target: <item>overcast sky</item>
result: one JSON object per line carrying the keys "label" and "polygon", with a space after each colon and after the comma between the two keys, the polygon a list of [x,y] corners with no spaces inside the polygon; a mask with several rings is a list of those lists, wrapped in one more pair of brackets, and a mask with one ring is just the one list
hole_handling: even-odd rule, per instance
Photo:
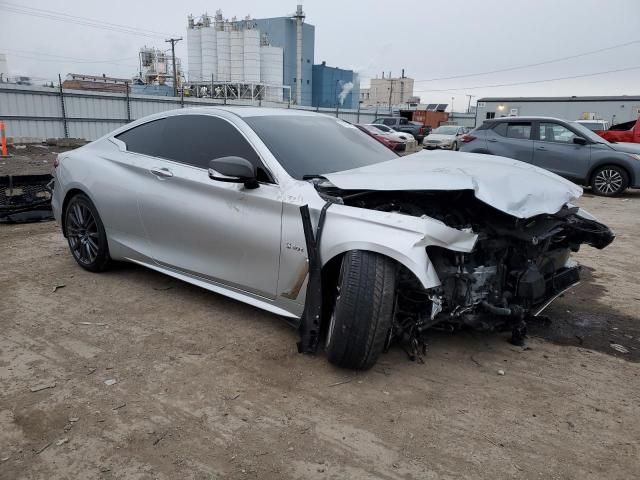
{"label": "overcast sky", "polygon": [[[416,79],[415,92],[426,103],[450,103],[453,96],[457,111],[466,108],[467,95],[481,96],[640,95],[640,42],[611,50],[559,62],[506,72],[435,81],[424,80],[485,72],[546,61],[640,40],[640,0],[519,0],[445,1],[416,0],[386,1],[308,0],[303,3],[308,22],[316,26],[315,63],[326,60],[329,65],[359,70],[364,87],[371,77],[390,71],[396,77],[404,67],[406,75]],[[6,3],[42,9],[165,33],[185,36],[187,14],[213,13],[219,7],[226,17],[250,15],[255,18],[283,16],[295,11],[296,1],[221,0],[215,1],[191,0],[187,2],[112,0],[0,0],[0,52],[7,53],[10,72],[49,79],[71,72],[130,77],[137,71],[137,52],[142,45],[167,47],[162,38],[153,38],[109,31],[9,12]],[[541,83],[490,88],[486,86],[510,84],[632,68],[638,69],[595,76]],[[178,44],[177,53],[186,67],[186,40]],[[79,60],[98,60],[103,63],[84,63]]]}

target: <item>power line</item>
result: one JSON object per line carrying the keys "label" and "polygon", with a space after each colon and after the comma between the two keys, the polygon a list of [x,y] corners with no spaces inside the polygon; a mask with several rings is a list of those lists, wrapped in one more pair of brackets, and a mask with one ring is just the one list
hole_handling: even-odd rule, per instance
{"label": "power line", "polygon": [[85,65],[98,64],[104,64],[121,66],[138,69],[138,65],[131,64],[127,64],[115,62],[91,62],[81,61],[81,62],[69,60],[61,59],[44,59],[40,57],[37,57],[19,54],[12,54],[12,56],[32,60],[36,60],[39,62],[60,63],[81,64]]}
{"label": "power line", "polygon": [[432,82],[437,81],[471,77],[511,71],[544,65],[550,64],[599,53],[640,43],[640,39],[599,49],[572,55],[549,60],[523,65],[487,71],[483,72],[457,75],[433,78],[430,79],[414,80],[414,83],[423,82]]}
{"label": "power line", "polygon": [[95,28],[121,33],[154,38],[165,38],[168,34],[153,31],[130,26],[123,25],[95,20],[89,18],[55,12],[55,11],[25,7],[7,2],[0,1],[0,3],[3,7],[3,11],[11,13],[33,16],[71,24]]}
{"label": "power line", "polygon": [[[54,54],[45,53],[41,52],[15,49],[0,48],[0,51],[4,51],[9,52],[10,55],[25,58],[34,59],[39,61],[52,62],[62,62],[82,64],[82,63],[89,64],[97,64],[101,63],[126,66],[132,66],[137,67],[137,65],[121,63],[120,61],[133,60],[138,58],[133,56],[124,58],[105,60],[93,60],[82,58],[78,58]],[[56,57],[54,58],[48,58],[50,57]]]}
{"label": "power line", "polygon": [[468,90],[488,88],[492,88],[513,86],[522,85],[542,83],[564,80],[588,77],[635,70],[640,69],[640,65],[631,67],[605,71],[591,73],[545,79],[531,81],[507,83],[466,87],[460,87],[449,89],[419,89],[418,92],[448,92],[456,90]]}

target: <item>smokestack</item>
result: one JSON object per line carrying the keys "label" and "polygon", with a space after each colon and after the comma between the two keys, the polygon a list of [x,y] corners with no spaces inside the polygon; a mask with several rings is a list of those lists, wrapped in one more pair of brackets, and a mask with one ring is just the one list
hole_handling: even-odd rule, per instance
{"label": "smokestack", "polygon": [[302,27],[305,16],[301,4],[298,4],[294,17],[296,21],[296,104],[300,105],[302,100],[302,65],[303,61],[302,46]]}
{"label": "smokestack", "polygon": [[401,77],[404,78],[405,78],[405,71],[403,67],[402,72],[402,73]]}

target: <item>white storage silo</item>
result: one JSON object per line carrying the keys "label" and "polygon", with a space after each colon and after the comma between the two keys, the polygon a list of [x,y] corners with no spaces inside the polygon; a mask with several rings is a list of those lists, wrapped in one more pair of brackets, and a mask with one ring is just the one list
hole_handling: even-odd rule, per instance
{"label": "white storage silo", "polygon": [[230,61],[230,32],[228,29],[228,25],[226,22],[219,25],[220,29],[216,31],[217,43],[217,81],[224,82],[228,82],[231,78],[230,74],[231,70]]}
{"label": "white storage silo", "polygon": [[260,82],[267,84],[266,91],[265,100],[277,102],[281,102],[283,98],[283,91],[282,87],[283,81],[283,48],[266,45],[260,47]]}
{"label": "white storage silo", "polygon": [[189,17],[188,23],[187,34],[188,66],[188,80],[192,82],[202,81],[201,39],[201,30],[200,25],[194,24],[193,17]]}
{"label": "white storage silo", "polygon": [[260,69],[260,31],[254,28],[248,28],[244,30],[244,60],[243,64],[244,74],[244,82],[249,83],[259,83],[261,74]]}
{"label": "white storage silo", "polygon": [[211,81],[212,75],[215,80],[217,72],[217,33],[209,18],[205,17],[201,31],[201,47],[202,69],[202,81]]}
{"label": "white storage silo", "polygon": [[234,82],[244,82],[244,61],[243,57],[244,51],[244,38],[243,31],[238,29],[237,24],[234,24],[234,28],[230,33],[230,49],[231,81]]}

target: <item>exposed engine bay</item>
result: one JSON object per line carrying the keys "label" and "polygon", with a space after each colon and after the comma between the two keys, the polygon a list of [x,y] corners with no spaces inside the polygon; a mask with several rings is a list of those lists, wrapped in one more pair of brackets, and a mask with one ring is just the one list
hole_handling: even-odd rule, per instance
{"label": "exposed engine bay", "polygon": [[469,190],[408,192],[340,190],[329,182],[313,182],[325,200],[355,207],[437,219],[450,227],[475,233],[479,236],[471,253],[458,252],[435,246],[425,247],[442,285],[425,290],[412,273],[404,269],[399,273],[393,326],[389,341],[396,339],[409,348],[410,356],[420,358],[427,330],[433,328],[452,330],[466,326],[481,329],[512,328],[512,343],[522,345],[526,334],[526,321],[539,313],[556,297],[579,282],[579,266],[569,258],[571,252],[577,252],[583,243],[599,249],[606,247],[615,238],[610,229],[572,206],[566,205],[555,214],[545,214],[523,219],[505,213],[479,200]]}

